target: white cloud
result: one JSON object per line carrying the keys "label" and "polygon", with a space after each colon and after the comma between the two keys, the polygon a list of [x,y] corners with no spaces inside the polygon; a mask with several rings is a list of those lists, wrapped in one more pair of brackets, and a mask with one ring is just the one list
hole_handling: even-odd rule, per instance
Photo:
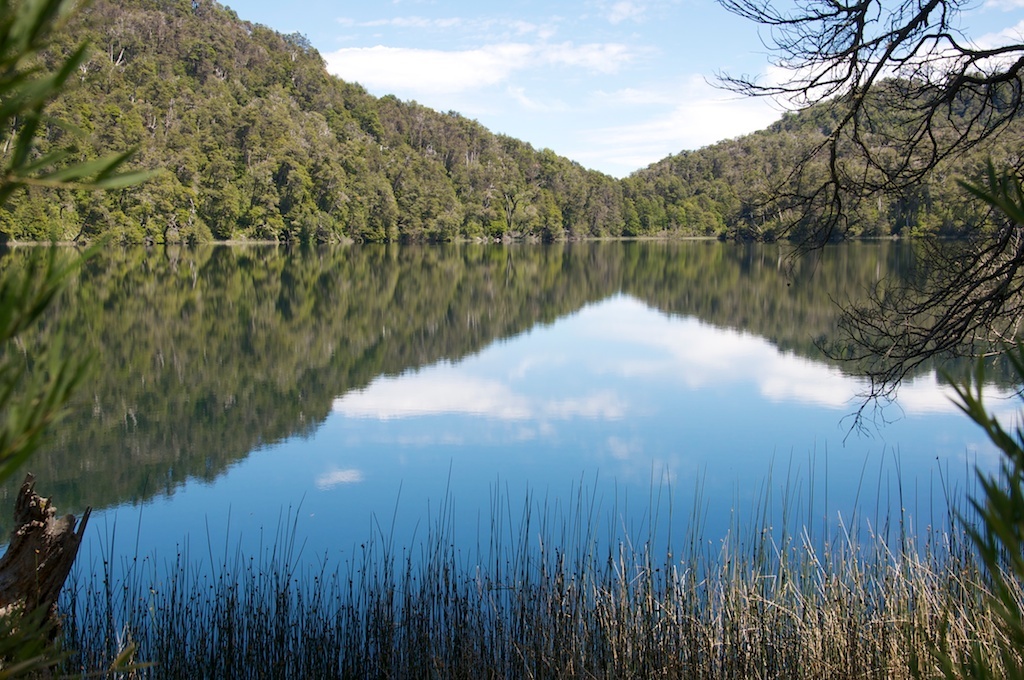
{"label": "white cloud", "polygon": [[606,103],[625,107],[654,105],[673,105],[679,101],[679,93],[673,89],[665,88],[660,89],[654,88],[649,89],[628,87],[612,92],[597,92],[596,97]]}
{"label": "white cloud", "polygon": [[553,36],[556,32],[552,26],[545,26],[519,20],[508,23],[508,27],[519,36],[535,34],[542,39],[547,39]]}
{"label": "white cloud", "polygon": [[549,370],[554,367],[566,365],[567,357],[558,353],[557,355],[546,355],[542,356],[534,355],[524,357],[514,366],[508,371],[508,378],[511,380],[521,380],[534,371],[544,371]]}
{"label": "white cloud", "polygon": [[465,374],[458,366],[441,365],[416,373],[378,379],[362,390],[349,393],[335,400],[333,410],[348,417],[386,419],[453,414],[477,416],[506,421],[547,420],[565,420],[580,418],[612,420],[625,417],[626,404],[614,392],[603,390],[578,396],[558,397],[532,397],[518,393],[500,379],[484,378]]}
{"label": "white cloud", "polygon": [[342,78],[385,93],[454,93],[498,84],[506,80],[530,58],[535,48],[525,44],[507,43],[469,51],[450,51],[377,46],[369,48],[344,48],[325,55],[328,71]]}
{"label": "white cloud", "polygon": [[[844,65],[830,62],[811,65],[805,64],[791,68],[784,64],[773,64],[766,67],[758,83],[769,86],[797,88],[786,96],[777,96],[777,101],[794,110],[832,96],[848,86]],[[939,38],[903,46],[900,51],[884,64],[879,74],[881,78],[899,76],[919,78],[924,74],[941,78],[946,71],[959,69],[966,62],[962,47],[955,47],[951,36],[945,35]],[[1019,21],[1015,25],[969,39],[970,46],[977,49],[991,49],[1008,46],[1018,46],[1024,39],[1024,21]],[[1019,58],[1019,49],[1013,53],[971,63],[972,70],[993,71],[1003,70]],[[829,85],[803,90],[811,82],[828,83],[840,83],[840,87]],[[1024,0],[1010,0],[1020,7],[1024,7]]]}
{"label": "white cloud", "polygon": [[851,404],[859,385],[836,369],[790,354],[784,354],[765,340],[746,333],[709,326],[693,319],[674,320],[651,317],[648,323],[623,324],[620,331],[607,331],[649,350],[636,352],[649,357],[644,365],[634,361],[625,362],[621,368],[625,375],[636,375],[641,368],[650,376],[672,376],[690,390],[696,391],[714,386],[747,381],[753,382],[759,393],[771,402],[800,402],[832,408],[841,408]]}
{"label": "white cloud", "polygon": [[635,58],[631,48],[623,44],[617,43],[593,43],[577,46],[570,42],[553,45],[545,45],[537,48],[538,63],[545,64],[583,68],[590,71],[606,74],[615,73],[626,63]]}
{"label": "white cloud", "polygon": [[620,461],[627,461],[636,456],[643,453],[643,443],[640,439],[634,438],[626,440],[616,436],[612,436],[608,438],[606,443],[608,450],[613,458]]}
{"label": "white cloud", "polygon": [[627,409],[625,403],[611,391],[602,391],[595,394],[578,398],[558,399],[540,404],[536,416],[567,420],[577,417],[606,420],[614,420],[624,417]]}
{"label": "white cloud", "polygon": [[361,470],[355,469],[340,469],[334,468],[318,476],[315,481],[315,485],[318,490],[324,491],[332,489],[340,485],[346,485],[364,482],[364,476]]}
{"label": "white cloud", "polygon": [[608,14],[608,21],[614,25],[616,25],[628,20],[639,21],[645,12],[645,8],[639,3],[629,0],[623,0],[613,4],[610,8]]}
{"label": "white cloud", "polygon": [[[993,48],[1015,44],[1019,44],[1024,38],[1024,19],[1016,24],[999,31],[983,35],[975,40],[976,44],[983,48]],[[1024,0],[1016,0],[1016,6],[1019,8],[1024,8]]]}
{"label": "white cloud", "polygon": [[598,73],[613,73],[635,56],[627,46],[615,43],[576,45],[570,43],[534,45],[523,43],[501,43],[470,50],[441,50],[387,47],[380,45],[368,48],[344,48],[324,55],[329,72],[347,80],[356,82],[383,93],[414,93],[449,94],[484,88],[505,82],[516,72],[543,66],[561,66],[579,68]]}
{"label": "white cloud", "polygon": [[[960,413],[960,409],[955,404],[955,392],[947,383],[940,383],[937,375],[933,372],[901,384],[898,394],[898,404],[905,412],[917,414],[946,413]],[[985,387],[986,409],[1005,426],[1014,426],[1019,415],[1021,402],[1016,398],[1015,392],[1002,389],[990,385]]]}
{"label": "white cloud", "polygon": [[661,88],[631,89],[616,93],[599,95],[604,106],[613,101],[624,107],[662,104],[659,110],[642,122],[590,130],[587,134],[585,149],[571,155],[582,162],[592,159],[609,158],[629,171],[646,166],[667,156],[666,149],[691,150],[762,129],[779,118],[781,112],[770,101],[743,97],[717,89],[697,77],[684,84],[668,84]]}
{"label": "white cloud", "polygon": [[[630,403],[613,387],[622,376],[651,386],[653,393],[668,385],[674,394],[690,393],[692,399],[718,399],[712,393],[746,393],[772,403],[799,403],[832,410],[842,422],[859,407],[867,382],[843,373],[837,368],[782,351],[760,336],[712,326],[693,318],[678,318],[656,313],[639,301],[623,295],[582,309],[572,320],[572,341],[582,348],[599,339],[631,348],[612,359],[583,352],[573,358],[558,355],[552,360],[533,364],[491,360],[441,364],[397,377],[378,378],[365,389],[337,398],[332,409],[347,418],[380,420],[453,415],[502,422],[505,426],[496,429],[503,441],[557,437],[560,423],[581,419],[606,422],[638,416],[649,406],[641,399]],[[902,384],[896,403],[867,414],[865,423],[900,420],[904,415],[921,416],[958,413],[948,388],[940,388],[934,373]],[[594,450],[615,468],[626,472],[641,461],[650,473],[648,454],[672,463],[668,468],[678,467],[679,457],[690,455],[683,443],[677,451],[646,450],[646,437],[615,432]],[[567,362],[584,364],[570,369],[590,372],[598,379],[574,389],[552,377],[540,392],[518,388],[519,377],[542,365],[561,365]],[[480,437],[475,428],[461,425],[448,432],[398,435],[399,441],[423,445],[442,441],[454,447]],[[1019,401],[990,386],[988,406],[1006,426],[1016,423]],[[359,481],[363,478],[336,471],[318,480],[318,487]],[[525,382],[536,386],[536,374]]]}
{"label": "white cloud", "polygon": [[[653,376],[674,380],[694,391],[720,385],[749,381],[768,401],[806,403],[834,409],[855,407],[867,387],[864,380],[845,375],[837,368],[788,353],[782,353],[767,340],[747,333],[710,326],[695,319],[672,319],[653,314],[639,302],[629,298],[620,298],[583,311],[585,321],[593,326],[590,332],[605,338],[621,338],[638,348],[632,354],[646,359],[622,359],[606,366],[604,370],[628,377]],[[899,388],[897,408],[904,413],[918,415],[959,412],[952,400],[953,389],[941,386],[933,373],[906,382]],[[1009,392],[990,387],[988,406],[1002,423],[1012,423],[1020,404]]]}
{"label": "white cloud", "polygon": [[550,38],[557,32],[553,24],[541,24],[519,19],[450,17],[432,18],[416,15],[358,21],[349,17],[338,18],[336,22],[347,28],[367,28],[372,29],[387,28],[444,31],[458,30],[461,35],[474,36],[478,39],[493,32],[523,36],[534,35],[542,39]]}
{"label": "white cloud", "polygon": [[410,16],[408,17],[396,17],[388,19],[381,19],[362,22],[350,22],[345,25],[373,28],[380,27],[412,28],[421,29],[446,29],[459,27],[463,24],[463,20],[459,18],[446,18],[434,19],[418,16]]}
{"label": "white cloud", "polygon": [[[975,49],[988,50],[1006,47],[1018,48],[1010,52],[978,61],[970,61],[971,70],[992,73],[1004,71],[1011,66],[1021,56],[1019,46],[1024,39],[1024,21],[1020,21],[1016,24],[998,31],[990,32],[971,39],[970,46]],[[931,52],[920,55],[920,63],[924,64],[932,73],[941,75],[947,70],[955,71],[962,68],[969,60],[965,57],[961,48],[953,46],[947,39],[937,43]]]}
{"label": "white cloud", "polygon": [[783,355],[773,362],[768,356],[762,373],[754,376],[760,386],[760,391],[769,401],[813,404],[837,409],[850,406],[855,398],[856,387],[853,381],[838,370],[810,362],[792,355]]}
{"label": "white cloud", "polygon": [[511,85],[506,88],[507,94],[525,110],[536,112],[556,112],[565,111],[567,107],[563,102],[557,101],[546,103],[528,96],[524,87]]}
{"label": "white cloud", "polygon": [[1024,8],[1024,0],[988,0],[984,5],[985,8],[997,9],[1005,11],[1012,11],[1018,9]]}

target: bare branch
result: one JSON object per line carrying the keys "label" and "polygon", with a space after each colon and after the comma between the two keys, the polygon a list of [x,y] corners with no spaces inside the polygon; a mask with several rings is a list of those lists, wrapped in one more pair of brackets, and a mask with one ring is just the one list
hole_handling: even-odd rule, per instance
{"label": "bare branch", "polygon": [[[773,64],[790,74],[786,82],[762,82],[757,77],[719,75],[722,87],[745,95],[767,97],[798,108],[815,105],[829,124],[821,139],[809,144],[790,174],[779,178],[758,209],[785,217],[780,232],[798,241],[798,253],[847,237],[859,205],[881,195],[899,198],[913,193],[938,168],[991,141],[1024,115],[1024,43],[978,46],[956,28],[968,0],[902,0],[893,5],[876,0],[803,0],[779,5],[772,0],[718,0],[724,8],[763,27],[761,39],[773,54]],[[1020,188],[1024,151],[1018,139],[998,161],[1007,168],[1002,176],[991,170],[988,190],[971,192],[994,208],[972,228],[975,238],[962,244],[919,244],[919,272],[909,280],[880,282],[863,305],[842,304],[844,341],[826,350],[831,356],[856,362],[871,380],[871,397],[892,397],[901,380],[923,363],[937,358],[985,353],[992,339],[1017,339],[1024,315],[1024,219],[1012,217],[1014,208],[1024,203]]]}

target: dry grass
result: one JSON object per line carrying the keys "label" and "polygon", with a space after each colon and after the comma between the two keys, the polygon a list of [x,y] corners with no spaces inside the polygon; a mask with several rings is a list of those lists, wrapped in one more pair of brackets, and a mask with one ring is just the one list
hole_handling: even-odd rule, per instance
{"label": "dry grass", "polygon": [[64,602],[66,647],[77,650],[65,670],[72,672],[101,668],[130,640],[138,645],[137,658],[157,664],[145,674],[162,678],[429,678],[905,678],[934,675],[933,653],[941,637],[956,658],[974,645],[991,645],[999,631],[980,594],[985,579],[964,535],[950,530],[926,532],[919,542],[900,528],[892,541],[867,530],[861,539],[839,527],[826,541],[802,531],[774,530],[766,515],[711,542],[693,528],[683,536],[681,554],[655,550],[652,529],[642,542],[598,536],[595,506],[581,492],[565,513],[527,498],[521,513],[513,513],[502,498],[494,501],[489,535],[474,551],[464,552],[452,539],[451,505],[444,505],[427,537],[414,550],[396,549],[394,539],[382,534],[362,545],[354,558],[340,565],[299,566],[294,545],[295,526],[286,527],[271,550],[256,558],[239,555],[213,569],[183,551],[160,569],[153,558],[133,559],[115,584],[109,562],[94,575],[81,575]]}

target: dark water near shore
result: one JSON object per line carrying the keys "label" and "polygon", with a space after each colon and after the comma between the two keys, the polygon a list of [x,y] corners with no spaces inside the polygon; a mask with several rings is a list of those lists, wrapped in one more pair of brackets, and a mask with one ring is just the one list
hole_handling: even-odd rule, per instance
{"label": "dark water near shore", "polygon": [[[766,504],[789,506],[792,520],[825,531],[839,525],[877,527],[904,507],[918,528],[945,521],[944,491],[969,485],[974,463],[991,468],[996,453],[957,411],[932,370],[914,376],[861,433],[849,431],[865,383],[854,367],[827,363],[814,347],[835,333],[835,300],[857,295],[883,276],[899,276],[914,263],[908,246],[886,243],[839,246],[790,270],[783,247],[712,243],[615,242],[538,246],[352,247],[304,251],[263,248],[154,249],[107,253],[86,265],[35,342],[61,324],[83,351],[93,352],[98,369],[49,443],[29,466],[61,511],[95,507],[84,559],[140,554],[172,556],[185,545],[200,558],[217,562],[227,553],[256,554],[275,541],[279,525],[297,538],[303,560],[344,559],[370,535],[392,537],[396,545],[414,545],[443,510],[451,519],[451,539],[472,548],[495,532],[496,514],[510,519],[496,530],[508,533],[528,506],[557,516],[584,498],[590,522],[638,540],[680,538],[692,527],[695,501],[703,536],[714,542],[740,517]],[[991,404],[1012,416],[1016,402],[996,399]],[[5,262],[12,267],[27,254],[15,251]],[[1010,393],[994,384],[991,395]]]}

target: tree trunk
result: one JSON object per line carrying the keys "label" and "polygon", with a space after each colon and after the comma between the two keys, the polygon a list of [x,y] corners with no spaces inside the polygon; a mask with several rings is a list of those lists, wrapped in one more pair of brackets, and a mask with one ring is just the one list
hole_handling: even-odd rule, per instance
{"label": "tree trunk", "polygon": [[0,615],[20,607],[25,613],[45,608],[52,620],[55,616],[57,599],[75,560],[91,510],[87,508],[76,528],[76,518],[70,514],[57,519],[54,505],[34,492],[35,478],[28,473],[18,494],[14,514],[14,526],[7,551],[0,560]]}

